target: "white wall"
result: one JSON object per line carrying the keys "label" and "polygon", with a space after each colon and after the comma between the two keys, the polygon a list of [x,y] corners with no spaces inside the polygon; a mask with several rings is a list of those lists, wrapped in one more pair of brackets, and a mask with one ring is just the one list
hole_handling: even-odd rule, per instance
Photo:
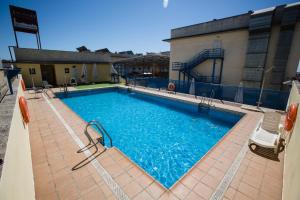
{"label": "white wall", "polygon": [[[293,131],[290,135],[290,139],[287,145],[286,144],[285,154],[284,165],[283,182],[283,186],[282,199],[285,200],[299,200],[300,198],[300,148],[299,150],[300,144],[300,112],[298,107],[298,112]],[[289,105],[293,103],[300,103],[300,93],[299,88],[298,90],[295,81],[293,84],[289,99]]]}
{"label": "white wall", "polygon": [[[177,71],[172,71],[172,62],[185,62],[187,61],[200,52],[205,49],[209,49],[219,47],[221,47],[225,50],[224,57],[222,83],[229,84],[238,85],[242,79],[242,74],[245,62],[246,53],[248,41],[248,29],[241,29],[243,30],[231,31],[225,32],[205,35],[186,38],[172,40],[170,43],[171,52],[170,57],[170,79],[178,80],[178,75]],[[210,76],[211,74],[213,64],[212,60],[207,60],[195,68],[199,73]],[[219,71],[220,65],[220,60],[217,60],[217,65],[216,74],[217,76]]]}
{"label": "white wall", "polygon": [[28,125],[24,124],[23,123],[18,101],[18,97],[23,96],[24,94],[21,87],[21,84],[19,84],[17,96],[13,115],[10,128],[8,141],[0,183],[0,200],[31,200],[35,199],[35,195],[33,173],[32,164],[30,143],[29,136]]}

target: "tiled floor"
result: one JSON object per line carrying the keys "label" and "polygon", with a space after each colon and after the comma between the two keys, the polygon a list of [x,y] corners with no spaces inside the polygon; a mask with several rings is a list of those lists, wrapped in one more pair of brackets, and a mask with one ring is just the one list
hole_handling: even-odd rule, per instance
{"label": "tiled floor", "polygon": [[[73,172],[71,168],[87,157],[82,153],[75,153],[79,148],[61,122],[51,109],[43,97],[37,98],[27,93],[27,97],[31,116],[30,129],[30,135],[36,195],[37,199],[115,199],[114,194],[92,164],[90,163]],[[216,106],[248,113],[245,117],[231,130],[223,140],[219,143],[182,178],[169,190],[165,189],[151,177],[129,160],[116,148],[112,148],[99,155],[96,159],[107,171],[130,199],[209,199],[230,167],[256,125],[261,115],[260,113],[245,111],[237,107],[216,103]],[[283,153],[280,154],[279,161],[273,161],[257,155],[248,150],[238,170],[225,194],[223,199],[281,199],[283,160]],[[51,97],[50,101],[67,123],[75,132],[78,137],[86,144],[86,139],[82,132],[86,123],[59,100]],[[181,97],[182,101],[190,99],[186,97]],[[104,150],[99,144],[100,151]],[[172,94],[164,94],[172,97]]]}

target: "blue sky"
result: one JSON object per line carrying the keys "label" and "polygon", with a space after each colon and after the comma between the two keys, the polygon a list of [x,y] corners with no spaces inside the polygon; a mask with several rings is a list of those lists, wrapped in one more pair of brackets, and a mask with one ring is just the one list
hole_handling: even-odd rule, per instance
{"label": "blue sky", "polygon": [[[103,48],[109,48],[112,52],[117,51],[132,50],[137,53],[169,51],[169,43],[163,42],[162,39],[170,38],[170,29],[193,24],[244,13],[250,10],[254,10],[287,3],[296,2],[291,0],[211,0],[207,1],[201,0],[169,0],[168,7],[163,8],[163,0],[59,0],[0,0],[0,59],[5,59],[9,58],[8,45],[15,45],[8,5],[10,4],[36,10],[38,15],[42,45],[44,49],[73,50],[83,44],[92,50]],[[18,33],[19,47],[36,48],[36,41],[34,36],[28,34]]]}

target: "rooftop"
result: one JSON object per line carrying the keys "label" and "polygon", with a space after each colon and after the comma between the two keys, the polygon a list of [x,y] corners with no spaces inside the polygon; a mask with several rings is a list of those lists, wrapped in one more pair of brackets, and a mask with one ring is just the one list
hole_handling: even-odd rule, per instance
{"label": "rooftop", "polygon": [[[249,21],[252,15],[262,15],[266,14],[270,12],[274,12],[274,18],[273,23],[280,23],[284,12],[287,9],[294,8],[300,10],[300,2],[294,3],[272,7],[254,11],[250,11],[242,14],[224,18],[220,19],[214,19],[210,21],[196,24],[177,28],[171,29],[171,38],[163,40],[168,42],[172,40],[190,37],[221,32],[237,30],[243,29],[247,29],[249,26]],[[297,18],[300,20],[300,17]]]}
{"label": "rooftop", "polygon": [[109,63],[111,62],[111,58],[109,55],[96,53],[97,52],[82,51],[84,52],[66,51],[56,50],[40,49],[22,48],[18,48],[14,47],[15,62],[20,63],[41,63],[39,64],[47,63],[45,64],[54,63],[87,63],[85,64],[94,63]]}

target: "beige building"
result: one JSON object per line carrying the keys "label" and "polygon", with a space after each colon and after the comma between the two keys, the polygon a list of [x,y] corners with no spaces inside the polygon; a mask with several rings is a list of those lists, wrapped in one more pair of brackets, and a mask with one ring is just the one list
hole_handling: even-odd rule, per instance
{"label": "beige building", "polygon": [[190,80],[194,77],[196,81],[205,82],[211,82],[232,85],[239,85],[241,81],[246,87],[260,87],[265,77],[265,87],[273,89],[282,89],[282,82],[295,77],[300,55],[300,2],[296,3],[278,6],[221,19],[217,19],[207,22],[179,28],[171,29],[171,38],[164,40],[170,42],[170,63],[169,78],[173,80]]}
{"label": "beige building", "polygon": [[[13,64],[17,67],[21,68],[21,73],[27,87],[38,86],[42,86],[42,81],[44,80],[55,86],[59,86],[65,83],[70,83],[71,78],[76,80],[78,84],[79,83],[106,82],[111,81],[111,58],[109,55],[101,54],[93,52],[80,52],[66,51],[52,50],[38,49],[18,48],[14,47],[15,60]],[[83,81],[82,73],[84,65],[86,68],[86,76]],[[95,77],[95,73],[97,74]]]}

